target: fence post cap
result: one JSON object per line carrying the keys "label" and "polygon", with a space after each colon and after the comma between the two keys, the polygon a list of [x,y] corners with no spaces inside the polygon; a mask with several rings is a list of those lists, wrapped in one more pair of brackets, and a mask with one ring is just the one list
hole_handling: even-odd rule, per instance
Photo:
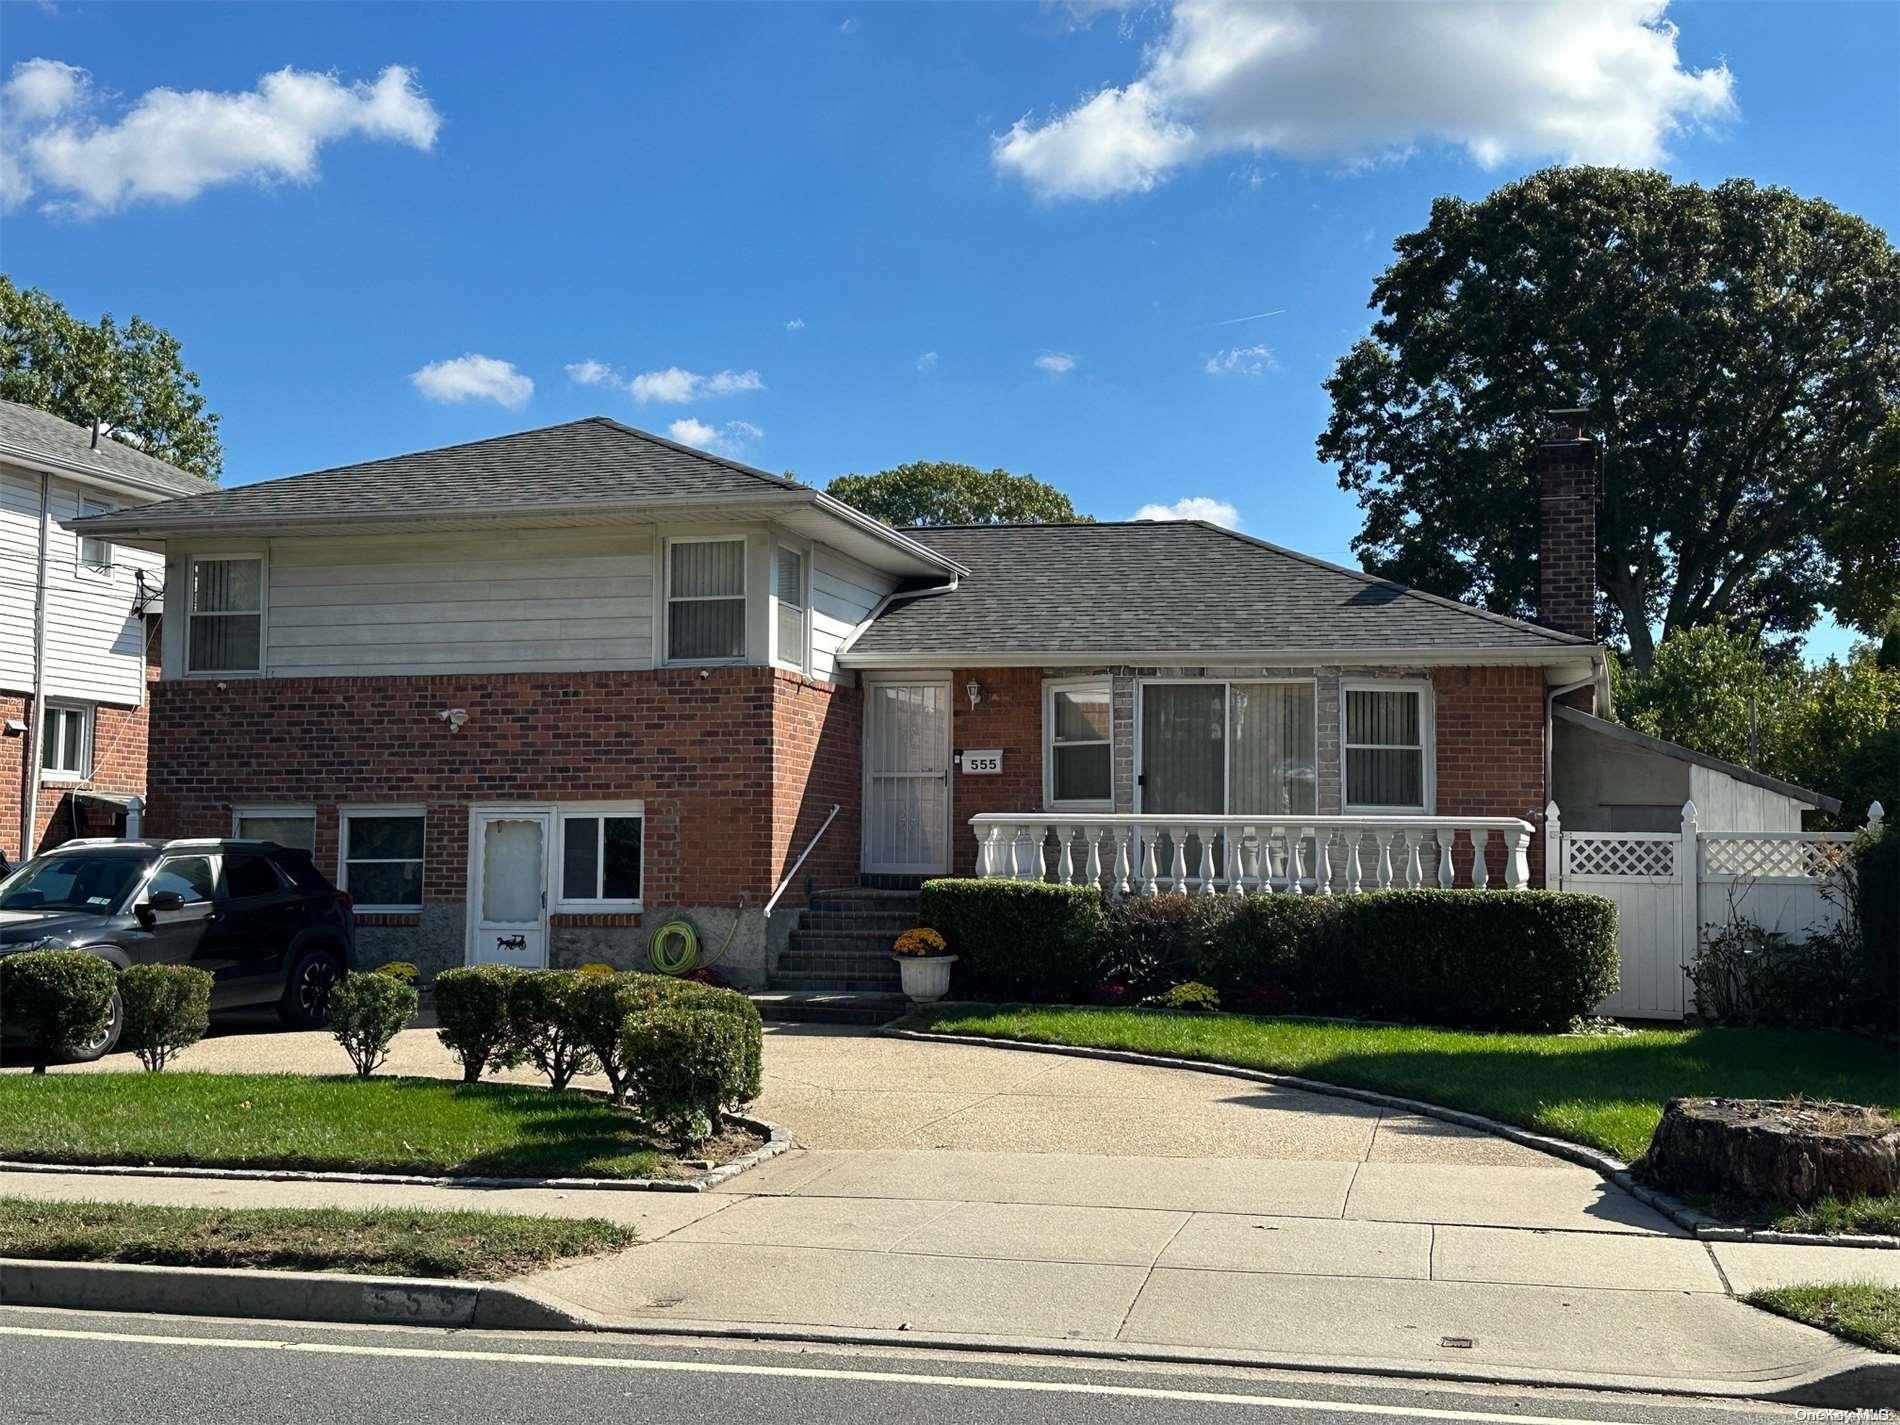
{"label": "fence post cap", "polygon": [[1545,810],[1546,818],[1554,823],[1560,819],[1560,810],[1558,805],[1553,799],[1547,803]]}
{"label": "fence post cap", "polygon": [[1693,800],[1686,800],[1682,808],[1682,821],[1685,826],[1695,823],[1698,816],[1698,811]]}
{"label": "fence post cap", "polygon": [[1880,801],[1874,800],[1870,804],[1867,815],[1869,825],[1879,824],[1884,818],[1884,807]]}

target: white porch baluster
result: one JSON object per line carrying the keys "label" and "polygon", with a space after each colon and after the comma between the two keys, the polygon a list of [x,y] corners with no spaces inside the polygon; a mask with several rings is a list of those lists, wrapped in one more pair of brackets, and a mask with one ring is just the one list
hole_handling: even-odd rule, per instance
{"label": "white porch baluster", "polygon": [[1472,884],[1475,889],[1487,889],[1489,882],[1489,874],[1485,852],[1491,835],[1488,830],[1474,828],[1469,833],[1473,846]]}
{"label": "white porch baluster", "polygon": [[1101,831],[1097,828],[1087,828],[1085,834],[1087,835],[1089,852],[1087,870],[1088,884],[1097,889],[1101,889],[1103,872],[1101,853]]}
{"label": "white porch baluster", "polygon": [[1362,889],[1361,852],[1362,835],[1347,834],[1346,893],[1350,895],[1360,894]]}
{"label": "white porch baluster", "polygon": [[1116,855],[1114,892],[1117,897],[1126,897],[1131,891],[1131,865],[1133,840],[1136,834],[1132,827],[1125,832],[1118,830],[1113,835]]}
{"label": "white porch baluster", "polygon": [[1421,847],[1424,839],[1422,833],[1408,830],[1405,834],[1407,853],[1406,884],[1407,888],[1420,888],[1424,886],[1425,879],[1421,861]]}
{"label": "white porch baluster", "polygon": [[1375,833],[1375,839],[1378,847],[1377,884],[1380,889],[1390,889],[1393,877],[1393,870],[1391,852],[1392,833]]}
{"label": "white porch baluster", "polygon": [[1449,889],[1455,884],[1455,874],[1452,856],[1456,833],[1456,827],[1441,827],[1436,829],[1434,834],[1440,850],[1440,862],[1438,870],[1438,881],[1441,888]]}
{"label": "white porch baluster", "polygon": [[1332,868],[1330,856],[1330,846],[1332,838],[1332,829],[1328,826],[1314,828],[1316,848],[1315,881],[1315,894],[1329,897],[1332,893]]}
{"label": "white porch baluster", "polygon": [[1142,892],[1143,896],[1155,896],[1159,890],[1157,872],[1156,838],[1151,828],[1137,828],[1142,840],[1144,870]]}
{"label": "white porch baluster", "polygon": [[1172,851],[1171,873],[1169,889],[1172,894],[1185,892],[1187,871],[1185,856],[1186,832],[1177,825],[1169,828]]}
{"label": "white porch baluster", "polygon": [[1064,825],[1056,825],[1055,831],[1060,843],[1056,872],[1057,883],[1063,885],[1074,884],[1074,871],[1072,842],[1075,832],[1074,828]]}
{"label": "white porch baluster", "polygon": [[1528,852],[1530,844],[1530,831],[1505,833],[1507,854],[1505,873],[1506,888],[1521,889],[1527,887],[1530,879],[1528,863]]}
{"label": "white porch baluster", "polygon": [[1303,885],[1302,844],[1305,833],[1303,829],[1290,828],[1285,832],[1286,846],[1286,889],[1289,894],[1300,895],[1304,893]]}
{"label": "white porch baluster", "polygon": [[1241,826],[1232,829],[1227,837],[1228,855],[1228,893],[1235,897],[1242,897],[1246,894],[1245,847],[1248,828]]}
{"label": "white porch baluster", "polygon": [[1198,871],[1199,883],[1196,890],[1200,896],[1211,896],[1214,892],[1214,837],[1204,833],[1199,839]]}

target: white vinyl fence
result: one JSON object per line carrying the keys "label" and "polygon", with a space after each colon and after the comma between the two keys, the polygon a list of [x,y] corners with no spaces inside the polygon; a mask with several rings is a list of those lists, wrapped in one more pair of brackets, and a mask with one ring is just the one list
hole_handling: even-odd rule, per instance
{"label": "white vinyl fence", "polygon": [[[1705,927],[1743,919],[1796,940],[1839,919],[1840,908],[1823,887],[1854,832],[1716,832],[1699,830],[1694,802],[1687,802],[1679,832],[1576,832],[1563,830],[1556,803],[1546,809],[1546,866],[1551,887],[1603,895],[1617,905],[1621,988],[1596,1009],[1600,1015],[1628,1018],[1680,1020],[1693,1007],[1685,974]],[[1869,825],[1878,825],[1884,811],[1877,801],[1870,809]]]}

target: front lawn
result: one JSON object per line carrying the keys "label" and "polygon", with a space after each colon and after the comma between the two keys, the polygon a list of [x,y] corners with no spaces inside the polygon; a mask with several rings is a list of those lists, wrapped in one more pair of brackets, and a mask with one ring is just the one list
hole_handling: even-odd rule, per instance
{"label": "front lawn", "polygon": [[498,1279],[522,1274],[564,1259],[632,1246],[634,1229],[596,1218],[570,1219],[463,1211],[196,1208],[95,1202],[52,1202],[0,1197],[0,1257],[213,1268],[254,1268],[440,1278]]}
{"label": "front lawn", "polygon": [[[679,1165],[648,1137],[632,1114],[591,1095],[532,1086],[392,1077],[316,1077],[275,1074],[167,1073],[0,1075],[0,1159],[64,1163],[277,1168],[456,1175],[638,1177],[675,1175]],[[752,1144],[728,1141],[726,1148],[744,1152]]]}
{"label": "front lawn", "polygon": [[1752,1304],[1879,1351],[1900,1355],[1900,1288],[1861,1284],[1804,1285],[1755,1291],[1745,1299]]}
{"label": "front lawn", "polygon": [[949,1005],[916,1011],[896,1027],[932,1032],[1139,1051],[1295,1075],[1464,1109],[1632,1159],[1642,1153],[1668,1099],[1683,1096],[1787,1097],[1796,1094],[1891,1108],[1900,1105],[1900,1081],[1891,1045],[1821,1032],[1708,1029],[1652,1029],[1619,1036],[1488,1033],[1312,1020],[1077,1007]]}

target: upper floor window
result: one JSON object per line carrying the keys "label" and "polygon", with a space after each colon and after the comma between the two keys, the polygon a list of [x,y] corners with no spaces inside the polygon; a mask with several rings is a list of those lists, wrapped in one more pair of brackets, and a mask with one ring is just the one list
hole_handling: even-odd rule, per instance
{"label": "upper floor window", "polygon": [[1046,797],[1052,807],[1112,807],[1112,750],[1111,693],[1107,682],[1084,685],[1050,685],[1046,691],[1044,726],[1048,745]]}
{"label": "upper floor window", "polygon": [[1349,684],[1344,687],[1344,799],[1347,809],[1427,813],[1431,802],[1431,779],[1428,755],[1429,709],[1426,690],[1423,686]]}
{"label": "upper floor window", "polygon": [[746,653],[746,540],[740,539],[680,539],[668,543],[667,600],[667,656],[670,661],[715,662],[744,660]]}
{"label": "upper floor window", "polygon": [[[110,569],[114,563],[113,546],[108,540],[90,536],[82,536],[79,542],[79,562],[82,567],[99,570]],[[116,507],[106,501],[82,496],[78,504],[78,513],[81,518],[110,513]]]}
{"label": "upper floor window", "polygon": [[800,550],[780,545],[776,554],[777,661],[802,670],[806,664],[808,601],[806,581],[806,557]]}
{"label": "upper floor window", "polygon": [[49,703],[45,710],[42,739],[42,769],[50,777],[83,779],[89,775],[92,737],[92,709],[82,705]]}
{"label": "upper floor window", "polygon": [[261,667],[263,600],[263,561],[260,556],[197,558],[190,561],[187,670],[194,673],[257,672]]}

